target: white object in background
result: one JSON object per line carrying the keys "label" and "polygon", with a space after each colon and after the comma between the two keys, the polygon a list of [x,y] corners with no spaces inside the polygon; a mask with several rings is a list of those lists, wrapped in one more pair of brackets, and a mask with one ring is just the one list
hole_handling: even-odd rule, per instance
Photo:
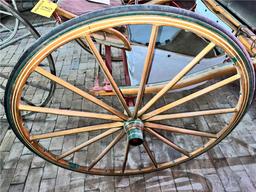
{"label": "white object in background", "polygon": [[197,0],[196,3],[196,7],[195,11],[196,13],[205,17],[217,23],[223,27],[227,30],[231,32],[232,32],[232,29],[226,24],[217,16],[212,12],[211,11],[211,10],[206,7],[206,5],[201,1],[203,0]]}
{"label": "white object in background", "polygon": [[109,5],[110,5],[110,0],[89,0],[87,1],[98,3]]}

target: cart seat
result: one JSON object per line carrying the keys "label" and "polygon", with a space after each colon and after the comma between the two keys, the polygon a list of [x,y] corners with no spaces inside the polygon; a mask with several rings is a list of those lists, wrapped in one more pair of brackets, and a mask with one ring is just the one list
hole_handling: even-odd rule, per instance
{"label": "cart seat", "polygon": [[227,9],[235,16],[247,25],[254,31],[256,32],[256,2],[253,0],[246,1],[236,0],[218,0],[219,4],[220,3]]}
{"label": "cart seat", "polygon": [[63,9],[74,14],[78,16],[89,12],[94,11],[105,8],[122,5],[121,1],[119,0],[110,0],[110,5],[102,4],[103,3],[98,3],[86,0],[59,0],[58,2],[58,6]]}

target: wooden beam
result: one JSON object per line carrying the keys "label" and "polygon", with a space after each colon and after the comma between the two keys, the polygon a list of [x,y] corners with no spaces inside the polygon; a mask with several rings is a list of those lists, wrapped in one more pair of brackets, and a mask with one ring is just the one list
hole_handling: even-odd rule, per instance
{"label": "wooden beam", "polygon": [[188,152],[174,143],[170,141],[170,140],[156,132],[149,128],[147,128],[143,129],[152,135],[156,137],[160,140],[168,145],[174,149],[178,151],[188,157],[190,156],[189,152]]}
{"label": "wooden beam", "polygon": [[105,75],[109,81],[112,87],[114,92],[115,92],[117,97],[125,110],[130,117],[131,115],[131,113],[127,105],[123,95],[113,78],[111,73],[109,71],[106,65],[106,64],[100,54],[95,45],[90,36],[90,34],[86,34],[85,37],[86,41],[92,52],[96,58],[103,71]]}
{"label": "wooden beam", "polygon": [[120,141],[120,139],[124,136],[125,132],[123,131],[117,135],[114,139],[115,140],[111,141],[109,145],[95,158],[97,159],[94,159],[92,163],[88,166],[88,170],[92,169],[109,151],[112,147],[113,148],[116,143]]}
{"label": "wooden beam", "polygon": [[[172,90],[180,89],[183,88],[201,83],[208,80],[214,79],[225,76],[232,75],[236,74],[236,69],[231,62],[230,64],[224,65],[225,64],[217,65],[213,68],[212,67],[208,69],[200,71],[194,74],[192,74],[180,80],[177,84],[173,86]],[[158,85],[150,85],[146,87],[145,88],[144,94],[151,93],[156,93],[163,89],[167,82],[166,83],[162,83]],[[139,88],[137,87],[120,87],[121,91],[124,95],[137,95],[138,93]],[[90,93],[94,95],[109,96],[116,94],[112,91],[107,91],[101,90],[99,91],[91,91]],[[256,66],[256,62],[255,60],[255,64]]]}
{"label": "wooden beam", "polygon": [[155,123],[145,122],[144,126],[150,128],[163,130],[171,132],[183,134],[197,136],[205,137],[210,138],[217,138],[217,134],[210,133],[198,131],[193,130],[189,129],[180,128],[166,125],[159,124]]}
{"label": "wooden beam", "polygon": [[150,72],[152,64],[154,53],[156,41],[158,34],[158,32],[159,26],[153,25],[149,42],[148,49],[145,61],[140,83],[136,100],[133,117],[134,119],[135,117],[136,119],[138,110],[141,104],[141,103],[144,93],[146,85]]}
{"label": "wooden beam", "polygon": [[61,131],[57,131],[49,133],[42,134],[36,135],[31,135],[30,138],[32,140],[36,140],[50,138],[63,136],[67,135],[76,134],[80,133],[93,131],[105,129],[108,129],[122,127],[123,125],[123,123],[121,122],[116,122],[114,123],[110,123],[95,125],[83,127],[70,129]]}
{"label": "wooden beam", "polygon": [[130,147],[129,142],[127,142],[125,151],[125,155],[122,167],[122,173],[126,172],[125,171],[127,161]]}
{"label": "wooden beam", "polygon": [[199,111],[190,112],[186,112],[170,114],[159,115],[152,117],[146,120],[149,121],[156,121],[170,119],[187,118],[199,116],[215,115],[220,114],[233,113],[237,111],[237,109],[235,108],[227,108],[223,109],[215,109]]}
{"label": "wooden beam", "polygon": [[78,16],[74,14],[59,7],[57,7],[55,11],[55,13],[57,13],[59,15],[68,19],[71,19]]}
{"label": "wooden beam", "polygon": [[149,148],[146,140],[144,140],[143,145],[146,151],[152,162],[156,169],[158,166],[154,156],[150,150],[150,148]]}
{"label": "wooden beam", "polygon": [[59,109],[43,107],[39,107],[27,105],[24,105],[20,104],[19,106],[19,110],[26,111],[30,111],[34,112],[52,114],[66,116],[81,117],[88,118],[103,119],[117,121],[121,121],[122,119],[114,115],[105,114],[99,113],[88,112],[69,110]]}
{"label": "wooden beam", "polygon": [[108,136],[109,135],[114,133],[121,129],[122,128],[115,128],[111,129],[102,133],[87,141],[81,144],[66,152],[65,152],[57,157],[57,161],[58,160],[62,159],[71,154],[76,152],[77,151],[78,151],[83,148],[95,142],[96,142],[101,139]]}

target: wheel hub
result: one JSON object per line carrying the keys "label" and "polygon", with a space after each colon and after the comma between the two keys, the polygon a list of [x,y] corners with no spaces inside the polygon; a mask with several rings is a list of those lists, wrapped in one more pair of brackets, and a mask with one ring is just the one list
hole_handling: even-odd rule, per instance
{"label": "wheel hub", "polygon": [[144,140],[143,135],[143,131],[144,126],[143,122],[139,119],[134,119],[136,120],[129,120],[124,123],[124,128],[127,132],[127,136],[129,144],[135,146],[137,146],[143,143]]}

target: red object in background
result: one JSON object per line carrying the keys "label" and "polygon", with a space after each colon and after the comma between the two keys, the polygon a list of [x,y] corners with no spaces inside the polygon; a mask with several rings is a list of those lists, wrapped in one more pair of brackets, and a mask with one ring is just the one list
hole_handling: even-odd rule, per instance
{"label": "red object in background", "polygon": [[196,1],[194,0],[174,0],[170,1],[170,6],[181,8],[188,9],[186,10],[191,10],[193,11],[195,9],[196,5]]}

